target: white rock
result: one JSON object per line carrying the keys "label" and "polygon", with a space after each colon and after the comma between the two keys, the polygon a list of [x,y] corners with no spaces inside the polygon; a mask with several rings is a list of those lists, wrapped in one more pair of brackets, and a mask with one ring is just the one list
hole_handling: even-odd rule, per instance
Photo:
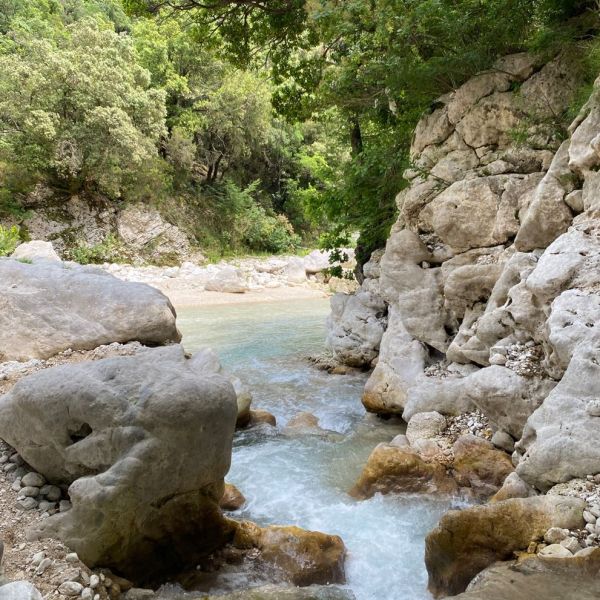
{"label": "white rock", "polygon": [[19,245],[12,254],[11,258],[19,260],[31,261],[42,260],[56,261],[60,262],[61,260],[54,248],[51,242],[35,240],[34,241],[26,242]]}
{"label": "white rock", "polygon": [[568,538],[570,533],[568,529],[565,529],[556,527],[552,527],[545,533],[544,538],[545,542],[551,545],[555,545]]}
{"label": "white rock", "polygon": [[70,597],[79,596],[83,590],[83,585],[77,582],[73,581],[66,581],[59,586],[58,591],[62,594]]}

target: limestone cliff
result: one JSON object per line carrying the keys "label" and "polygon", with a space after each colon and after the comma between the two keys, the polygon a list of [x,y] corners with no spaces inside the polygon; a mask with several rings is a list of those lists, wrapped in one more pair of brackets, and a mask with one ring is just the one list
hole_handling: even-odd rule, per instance
{"label": "limestone cliff", "polygon": [[405,175],[411,184],[397,196],[399,215],[380,262],[379,280],[367,279],[360,294],[380,298],[388,307],[388,327],[380,340],[373,334],[371,352],[365,351],[365,335],[351,324],[371,320],[373,308],[363,301],[363,315],[355,314],[358,300],[335,298],[331,331],[345,329],[345,344],[330,344],[340,360],[357,363],[364,357],[376,365],[364,392],[363,403],[372,412],[401,415],[408,421],[414,414],[434,410],[450,416],[479,408],[495,428],[517,441],[513,460],[521,477],[541,491],[555,484],[600,471],[600,452],[589,440],[600,436],[600,199],[598,191],[600,159],[600,84],[567,133],[558,126],[577,88],[576,70],[563,55],[542,66],[529,54],[517,54],[498,61],[494,68],[473,78],[456,91],[441,98],[416,127],[411,153],[413,166]]}

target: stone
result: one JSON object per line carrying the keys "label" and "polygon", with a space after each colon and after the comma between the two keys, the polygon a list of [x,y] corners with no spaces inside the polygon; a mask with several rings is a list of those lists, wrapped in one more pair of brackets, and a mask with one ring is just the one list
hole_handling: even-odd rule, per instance
{"label": "stone", "polygon": [[39,488],[30,486],[25,486],[27,487],[22,487],[19,493],[19,497],[30,497],[34,498],[38,496],[40,491]]}
{"label": "stone", "polygon": [[573,537],[568,537],[560,542],[560,545],[564,547],[573,554],[576,554],[582,549],[577,539]]}
{"label": "stone", "polygon": [[60,585],[58,589],[59,593],[70,597],[79,596],[83,590],[83,585],[77,582],[73,581],[66,581]]}
{"label": "stone", "polygon": [[17,507],[25,511],[32,510],[38,507],[38,502],[34,498],[30,497],[26,497],[24,498],[18,499],[16,503]]}
{"label": "stone", "polygon": [[97,269],[52,263],[26,264],[10,259],[1,259],[0,264],[0,361],[15,360],[25,361],[34,358],[47,358],[67,349],[88,350],[112,342],[124,343],[135,340],[151,345],[179,341],[181,336],[175,325],[175,312],[168,298],[155,289],[143,284],[124,282]]}
{"label": "stone", "polygon": [[[216,596],[211,595],[206,597],[206,600],[356,600],[355,595],[348,589],[331,585],[325,586],[309,586],[304,588],[300,588],[291,586],[273,585],[265,585],[230,593],[223,595],[220,594]],[[125,600],[137,600],[137,598],[131,599],[126,597]],[[145,597],[140,600],[147,600]]]}
{"label": "stone", "polygon": [[56,502],[60,500],[62,496],[62,492],[58,486],[50,485],[44,485],[40,490],[40,494],[46,498],[50,502]]}
{"label": "stone", "polygon": [[498,450],[488,441],[470,434],[459,437],[452,447],[454,458],[452,465],[452,473],[460,488],[467,491],[475,497],[486,498],[496,493],[502,485],[505,480],[514,470],[511,459],[505,452]]}
{"label": "stone", "polygon": [[432,438],[440,434],[446,429],[447,425],[446,418],[438,412],[437,411],[419,413],[413,416],[408,423],[406,432],[406,436],[410,444],[414,444],[416,440]]}
{"label": "stone", "polygon": [[276,417],[268,411],[259,409],[255,409],[250,411],[250,418],[247,426],[250,427],[256,426],[264,424],[275,427],[277,423],[276,421]]}
{"label": "stone", "polygon": [[246,499],[237,487],[227,482],[224,487],[224,492],[219,504],[219,505],[223,510],[234,511],[239,509],[246,503]]}
{"label": "stone", "polygon": [[331,267],[330,259],[331,253],[327,251],[318,250],[314,250],[303,258],[304,266],[306,274],[314,274],[319,273]]}
{"label": "stone", "polygon": [[43,520],[32,533],[61,539],[87,566],[103,565],[138,581],[151,576],[158,578],[220,547],[230,533],[230,526],[224,522],[218,507],[223,491],[223,477],[229,468],[237,405],[234,388],[226,378],[197,369],[180,345],[153,349],[138,354],[46,369],[20,380],[0,401],[0,437],[15,447],[28,463],[50,481],[69,484],[70,510],[58,513]]}
{"label": "stone", "polygon": [[569,537],[569,530],[567,529],[556,527],[551,527],[544,535],[544,541],[551,545],[558,544]]}
{"label": "stone", "polygon": [[93,600],[94,595],[94,591],[89,587],[85,587],[81,592],[81,596],[82,600]]}
{"label": "stone", "polygon": [[290,257],[282,271],[282,276],[290,283],[296,283],[300,284],[306,282],[306,272],[304,260],[299,257]]}
{"label": "stone", "polygon": [[497,561],[510,559],[515,551],[526,549],[531,540],[541,538],[550,527],[579,528],[583,522],[582,514],[585,503],[577,498],[554,496],[540,496],[524,499],[510,499],[490,504],[450,511],[443,516],[438,525],[426,538],[425,560],[429,576],[429,590],[435,598],[458,594],[464,591],[471,580],[481,571]]}
{"label": "stone", "polygon": [[249,291],[249,286],[245,279],[241,270],[233,266],[224,266],[217,271],[205,284],[205,290],[210,291],[228,293],[244,293]]}
{"label": "stone", "polygon": [[572,556],[572,553],[568,549],[563,546],[559,544],[551,544],[542,549],[539,553],[539,555],[545,557],[549,557],[568,558]]}
{"label": "stone", "polygon": [[516,472],[512,472],[507,476],[498,492],[490,499],[490,502],[498,502],[512,498],[526,498],[537,495],[536,491],[529,485],[520,478]]}
{"label": "stone", "polygon": [[41,260],[46,261],[61,261],[61,259],[56,252],[51,242],[36,240],[34,240],[29,242],[21,243],[11,255],[11,258],[21,261],[37,261]]}
{"label": "stone", "polygon": [[0,586],[0,598],[3,600],[44,600],[41,594],[31,583],[24,581],[19,581],[1,585]]}
{"label": "stone", "polygon": [[381,443],[373,450],[362,472],[350,493],[354,497],[361,499],[367,499],[378,493],[386,494],[393,493],[416,493],[452,495],[457,492],[458,487],[454,479],[446,473],[446,468],[439,463],[425,461],[413,448]]}
{"label": "stone", "polygon": [[71,563],[77,563],[79,560],[78,554],[73,552],[66,555],[65,558],[66,562]]}
{"label": "stone", "polygon": [[28,486],[40,488],[45,484],[45,478],[38,473],[32,472],[28,472],[21,480],[23,487]]}
{"label": "stone", "polygon": [[235,524],[236,529],[233,544],[237,548],[248,550],[255,549],[259,551],[260,560],[286,580],[297,586],[306,586],[314,584],[326,585],[345,582],[344,565],[346,550],[341,538],[319,532],[307,531],[294,526],[287,527],[273,526],[262,528],[248,521],[242,521]]}
{"label": "stone", "polygon": [[100,578],[97,574],[93,573],[90,577],[90,581],[89,586],[90,588],[95,589],[99,586],[100,582]]}
{"label": "stone", "polygon": [[53,561],[48,557],[44,558],[43,558],[37,566],[36,571],[35,570],[36,575],[43,575],[45,571],[53,565]]}
{"label": "stone", "polygon": [[511,454],[514,450],[515,440],[507,433],[503,431],[499,430],[493,434],[491,441],[493,445]]}

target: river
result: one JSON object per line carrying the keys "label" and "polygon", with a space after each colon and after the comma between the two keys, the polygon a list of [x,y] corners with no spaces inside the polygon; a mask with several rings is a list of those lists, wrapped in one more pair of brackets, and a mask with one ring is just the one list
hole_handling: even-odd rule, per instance
{"label": "river", "polygon": [[[431,598],[426,589],[427,577],[423,560],[425,535],[448,508],[448,502],[420,496],[378,496],[366,501],[356,501],[347,495],[373,448],[381,441],[388,441],[402,431],[400,423],[381,420],[366,414],[360,401],[366,375],[330,375],[311,366],[306,359],[307,354],[322,352],[325,333],[325,319],[329,310],[329,300],[303,300],[299,301],[185,308],[179,311],[179,326],[184,336],[183,343],[188,352],[208,345],[218,352],[225,367],[243,380],[253,390],[253,408],[265,409],[276,415],[279,430],[298,412],[310,411],[320,419],[321,426],[342,435],[292,437],[276,434],[267,436],[263,430],[236,433],[231,469],[226,479],[242,491],[249,502],[233,516],[252,520],[260,524],[290,524],[341,536],[348,550],[346,566],[347,584],[358,600],[423,600]],[[211,593],[218,593],[241,583],[224,579]]]}

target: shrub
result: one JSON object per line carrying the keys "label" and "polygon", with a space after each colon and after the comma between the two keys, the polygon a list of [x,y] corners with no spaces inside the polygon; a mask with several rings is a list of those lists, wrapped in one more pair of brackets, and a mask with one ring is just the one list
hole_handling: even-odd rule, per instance
{"label": "shrub", "polygon": [[121,247],[120,244],[114,235],[110,234],[101,242],[94,245],[90,245],[80,242],[73,248],[69,252],[69,258],[74,261],[82,265],[93,264],[101,264],[107,262],[118,262],[122,261]]}
{"label": "shrub", "polygon": [[0,226],[0,256],[8,256],[15,250],[20,241],[20,232],[18,226],[6,227]]}

